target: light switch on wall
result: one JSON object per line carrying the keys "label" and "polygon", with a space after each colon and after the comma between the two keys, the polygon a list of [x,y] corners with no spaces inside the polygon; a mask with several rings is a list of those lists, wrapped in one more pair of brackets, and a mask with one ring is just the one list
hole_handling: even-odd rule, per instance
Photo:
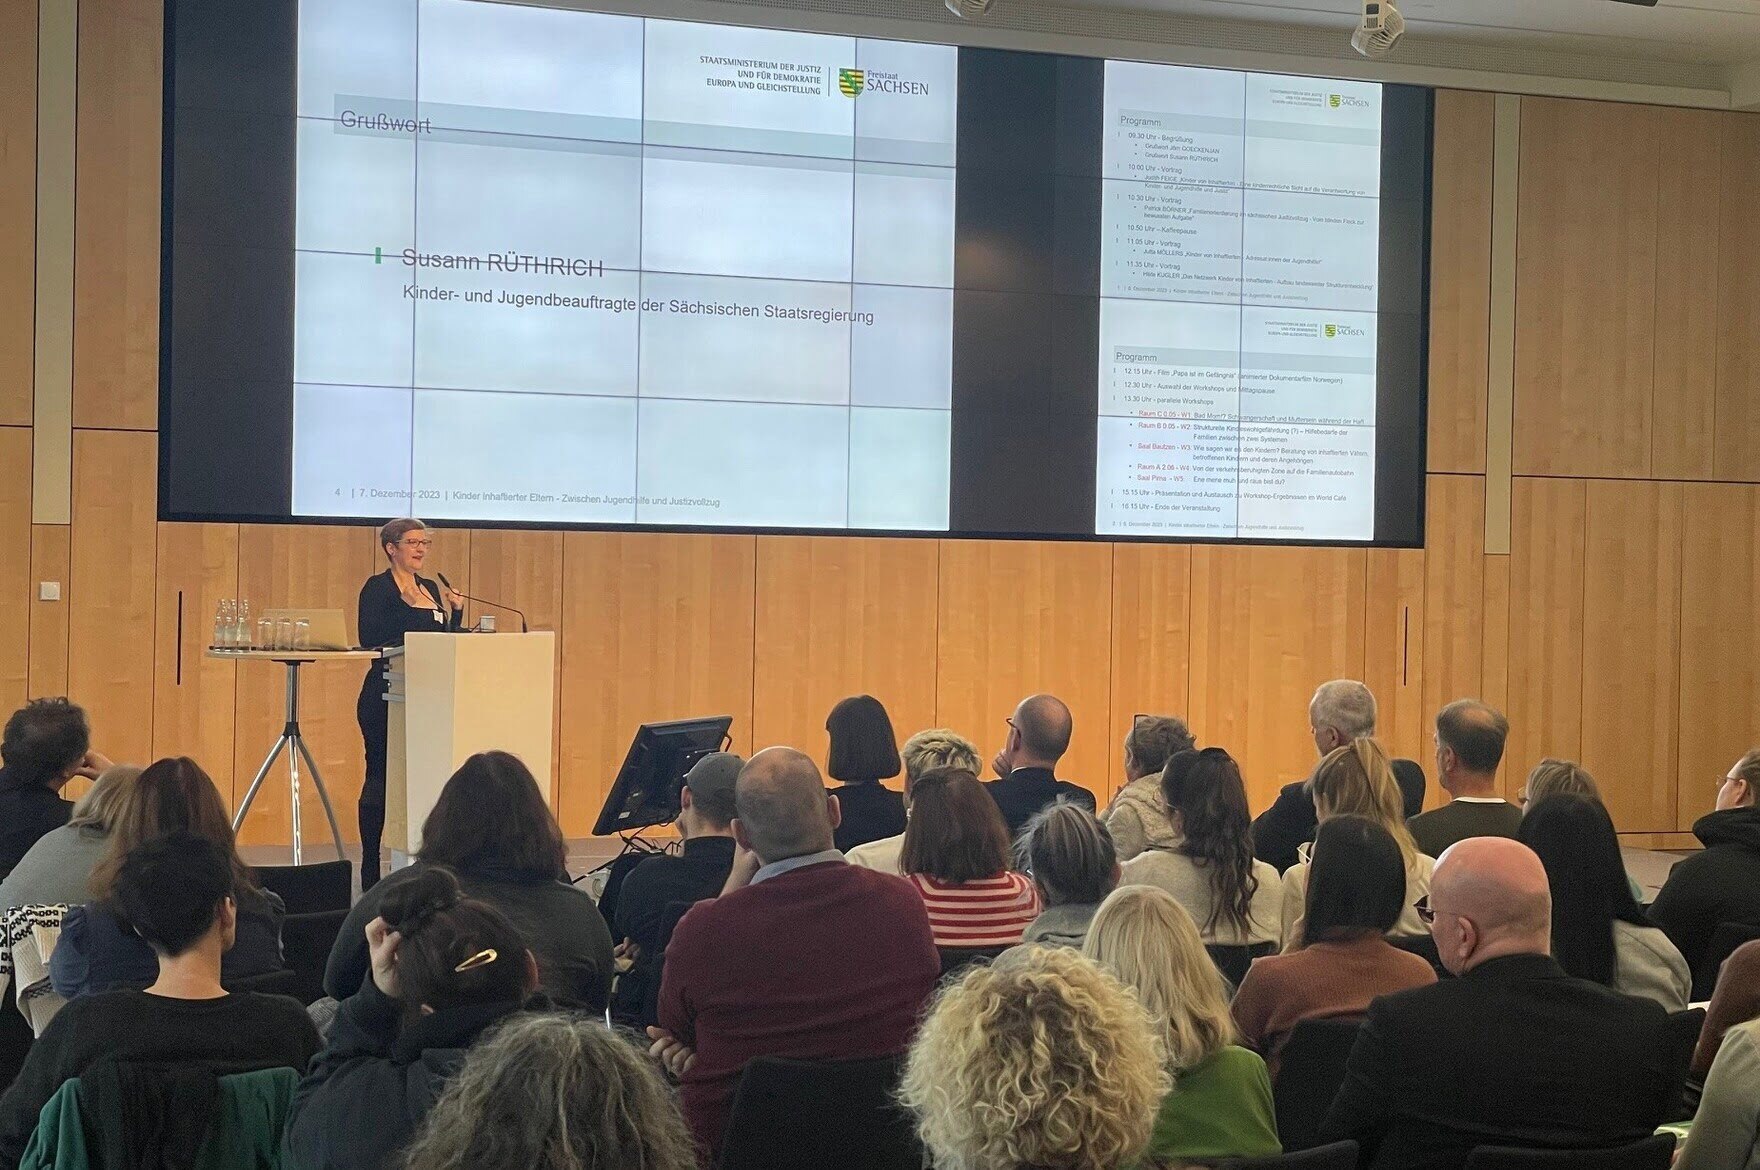
{"label": "light switch on wall", "polygon": [[57,581],[44,581],[39,583],[39,601],[59,601],[61,597],[61,584]]}

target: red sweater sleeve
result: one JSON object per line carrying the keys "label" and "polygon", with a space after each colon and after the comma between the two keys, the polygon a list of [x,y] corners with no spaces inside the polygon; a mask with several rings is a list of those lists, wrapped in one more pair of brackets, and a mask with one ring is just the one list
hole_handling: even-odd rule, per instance
{"label": "red sweater sleeve", "polygon": [[691,1003],[690,988],[699,963],[692,908],[680,919],[666,948],[657,1012],[658,1025],[686,1045],[695,1046],[695,1013]]}

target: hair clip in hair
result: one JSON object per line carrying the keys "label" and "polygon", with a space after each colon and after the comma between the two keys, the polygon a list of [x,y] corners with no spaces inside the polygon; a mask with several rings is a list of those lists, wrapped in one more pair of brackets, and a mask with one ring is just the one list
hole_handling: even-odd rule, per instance
{"label": "hair clip in hair", "polygon": [[484,948],[455,966],[454,973],[464,973],[490,964],[498,960],[498,951],[493,948]]}

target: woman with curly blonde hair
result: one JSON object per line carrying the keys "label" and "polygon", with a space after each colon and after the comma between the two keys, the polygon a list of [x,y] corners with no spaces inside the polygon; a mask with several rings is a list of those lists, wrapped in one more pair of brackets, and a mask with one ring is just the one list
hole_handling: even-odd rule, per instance
{"label": "woman with curly blonde hair", "polygon": [[1136,998],[1114,977],[1070,948],[1029,946],[1011,950],[991,965],[975,967],[940,992],[910,1051],[900,1090],[901,1101],[918,1116],[918,1132],[940,1170],[1118,1170],[1136,1165],[1149,1142],[1158,1107],[1170,1084],[1156,1025]]}
{"label": "woman with curly blonde hair", "polygon": [[400,1164],[407,1170],[697,1170],[696,1150],[679,1111],[657,1068],[637,1046],[589,1015],[528,1014],[516,1016],[472,1049]]}
{"label": "woman with curly blonde hair", "polygon": [[[1403,911],[1388,936],[1399,938],[1425,937],[1430,932],[1416,912],[1416,905],[1428,895],[1435,860],[1419,851],[1404,816],[1404,800],[1385,751],[1373,739],[1361,738],[1332,750],[1318,763],[1308,785],[1319,822],[1341,815],[1360,815],[1380,825],[1394,838],[1404,862],[1407,877]],[[1298,852],[1300,860],[1283,876],[1282,949],[1287,952],[1303,946],[1302,929],[1311,847],[1305,844]]]}
{"label": "woman with curly blonde hair", "polygon": [[1131,988],[1154,1020],[1174,1085],[1160,1106],[1147,1154],[1176,1164],[1236,1157],[1259,1157],[1281,1153],[1269,1076],[1263,1058],[1238,1044],[1238,1034],[1228,1007],[1223,977],[1207,953],[1194,918],[1173,894],[1157,887],[1127,884],[1107,897],[1094,917],[1082,952]]}

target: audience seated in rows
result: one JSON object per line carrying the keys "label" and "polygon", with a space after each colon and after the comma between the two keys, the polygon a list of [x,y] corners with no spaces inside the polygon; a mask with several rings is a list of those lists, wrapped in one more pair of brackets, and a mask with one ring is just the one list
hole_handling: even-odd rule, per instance
{"label": "audience seated in rows", "polygon": [[[1434,860],[1416,849],[1404,816],[1401,796],[1384,750],[1372,739],[1357,739],[1328,753],[1317,766],[1309,785],[1318,821],[1342,814],[1360,815],[1375,821],[1392,836],[1400,848],[1406,868],[1406,891],[1401,916],[1389,933],[1396,937],[1420,937],[1426,932],[1416,907],[1429,890]],[[1289,951],[1300,944],[1309,867],[1307,845],[1302,847],[1300,861],[1283,874],[1282,948]]]}
{"label": "audience seated in rows", "polygon": [[[1359,738],[1372,737],[1376,732],[1377,708],[1373,695],[1363,683],[1353,680],[1334,680],[1321,684],[1310,701],[1307,714],[1311,735],[1321,758]],[[1312,840],[1318,823],[1307,778],[1283,786],[1273,804],[1253,821],[1255,855],[1282,873],[1297,863],[1300,846]],[[1402,809],[1407,818],[1422,811],[1426,785],[1422,769],[1415,761],[1395,759],[1391,766],[1402,797]]]}
{"label": "audience seated in rows", "polygon": [[1222,747],[1176,752],[1167,762],[1160,783],[1178,841],[1174,846],[1152,845],[1122,867],[1121,883],[1158,886],[1174,896],[1198,924],[1205,944],[1245,946],[1279,941],[1281,888],[1276,870],[1254,857],[1246,790],[1237,763]]}
{"label": "audience seated in rows", "polygon": [[1760,1017],[1760,939],[1738,947],[1722,965],[1709,1003],[1699,1042],[1693,1055],[1690,1071],[1691,1077],[1701,1082],[1708,1073],[1724,1035],[1732,1026]]}
{"label": "audience seated in rows", "polygon": [[1384,937],[1404,912],[1407,884],[1405,859],[1395,838],[1376,821],[1356,815],[1338,815],[1321,822],[1314,841],[1302,915],[1303,937],[1292,952],[1255,959],[1239,987],[1230,1006],[1244,1041],[1265,1057],[1275,1078],[1282,1048],[1297,1025],[1305,1020],[1362,1017],[1376,997],[1436,982],[1436,973],[1425,959],[1390,946]]}
{"label": "audience seated in rows", "polygon": [[647,1016],[663,942],[662,934],[670,906],[718,896],[732,868],[735,846],[731,825],[735,815],[734,788],[744,760],[735,753],[715,752],[700,758],[687,773],[680,793],[681,811],[675,823],[683,842],[678,855],[659,853],[644,859],[627,876],[617,904],[615,930],[621,952],[631,964],[617,979],[613,1007],[617,1019],[644,1027],[655,1021]]}
{"label": "audience seated in rows", "polygon": [[939,993],[910,1050],[899,1096],[918,1118],[918,1132],[934,1165],[965,1170],[1122,1170],[1137,1165],[1152,1137],[1159,1110],[1171,1087],[1159,1027],[1136,996],[1111,974],[1068,947],[1019,947],[990,964],[971,968]]}
{"label": "audience seated in rows", "polygon": [[1570,974],[1657,1003],[1671,1012],[1687,1008],[1692,978],[1685,959],[1665,934],[1648,920],[1632,895],[1613,821],[1602,803],[1585,796],[1551,795],[1528,805],[1517,838],[1533,850],[1546,868],[1552,905],[1552,956]]}
{"label": "audience seated in rows", "polygon": [[1722,964],[1692,1064],[1692,1077],[1704,1083],[1698,1109],[1676,1170],[1760,1170],[1760,944],[1759,940],[1742,945]]}
{"label": "audience seated in rows", "polygon": [[1148,1150],[1149,1157],[1177,1164],[1228,1157],[1268,1156],[1281,1152],[1267,1067],[1261,1056],[1237,1044],[1238,1035],[1228,1009],[1224,979],[1208,955],[1191,915],[1169,892],[1148,886],[1124,886],[1108,897],[1097,914],[1082,952],[1134,991],[1157,1028],[1172,1087],[1161,1103]]}
{"label": "audience seated in rows", "polygon": [[1179,836],[1170,821],[1170,812],[1161,792],[1161,776],[1168,760],[1178,752],[1196,749],[1196,742],[1184,721],[1172,716],[1137,715],[1125,739],[1123,750],[1124,783],[1101,817],[1111,833],[1120,862],[1129,861],[1151,845],[1170,847],[1177,845]]}
{"label": "audience seated in rows", "polygon": [[1025,943],[1081,947],[1092,919],[1102,901],[1119,885],[1120,870],[1110,832],[1090,811],[1070,803],[1060,802],[1031,818],[1016,845],[1024,869],[1032,875],[1043,909],[1022,934]]}
{"label": "audience seated in rows", "polygon": [[68,823],[74,805],[59,794],[75,775],[94,779],[112,763],[90,747],[90,730],[85,711],[65,698],[38,698],[10,715],[0,736],[0,879],[5,879],[37,840]]}
{"label": "audience seated in rows", "polygon": [[904,1052],[941,969],[923,900],[907,882],[847,863],[833,845],[839,810],[809,756],[780,746],[759,752],[745,764],[736,783],[735,863],[722,896],[695,904],[678,923],[667,950],[653,1050],[681,1080],[681,1103],[692,1132],[710,1163],[718,1156],[735,1087],[748,1060],[761,1056],[827,1061],[877,1058]]}
{"label": "audience seated in rows", "polygon": [[[900,750],[905,779],[903,799],[908,820],[911,791],[915,779],[933,769],[951,767],[979,775],[982,766],[977,749],[968,739],[948,729],[939,728],[921,731],[910,737]],[[899,861],[903,847],[904,835],[902,829],[898,835],[876,840],[847,851],[847,860],[853,864],[895,875],[900,875]]]}
{"label": "audience seated in rows", "polygon": [[1011,839],[999,813],[974,775],[957,769],[934,769],[913,784],[912,807],[900,863],[905,878],[922,898],[937,948],[992,949],[1019,943],[1042,909],[1033,880],[1010,869]]}
{"label": "audience seated in rows", "polygon": [[1349,1059],[1346,1078],[1323,1128],[1323,1136],[1363,1142],[1368,1167],[1408,1170],[1461,1170],[1471,1149],[1481,1145],[1565,1148],[1604,1148],[1642,1139],[1664,1120],[1678,1088],[1678,1072],[1669,1068],[1669,1015],[1658,1006],[1569,975],[1550,957],[1551,911],[1547,874],[1538,856],[1517,840],[1471,837],[1449,849],[1437,865],[1426,912],[1442,963],[1458,978],[1381,997],[1371,1004]]}
{"label": "audience seated in rows", "polygon": [[379,915],[365,927],[371,971],[357,992],[342,1003],[322,1050],[297,1088],[285,1135],[287,1164],[300,1170],[379,1170],[407,1145],[474,1043],[492,1027],[527,1005],[538,985],[537,962],[516,927],[491,904],[464,896],[455,877],[444,867],[428,864],[413,879],[402,881],[379,900]]}
{"label": "audience seated in rows", "polygon": [[492,751],[470,756],[447,781],[422,827],[422,845],[414,864],[383,879],[360,897],[343,925],[325,970],[324,989],[331,998],[342,1001],[361,989],[370,967],[365,927],[381,914],[385,899],[404,883],[417,881],[432,865],[450,868],[466,895],[494,906],[515,925],[537,956],[541,989],[557,1003],[599,1012],[607,1006],[614,963],[609,928],[586,892],[568,883],[566,841],[529,770],[518,758],[506,752]]}
{"label": "audience seated in rows", "polygon": [[1715,810],[1693,824],[1693,832],[1706,848],[1677,862],[1649,910],[1650,918],[1667,933],[1693,969],[1695,999],[1709,995],[1717,973],[1703,969],[1713,933],[1724,922],[1760,923],[1760,805],[1760,748],[1747,752],[1726,774],[1717,792]]}
{"label": "audience seated in rows", "polygon": [[1073,718],[1067,706],[1053,695],[1041,694],[1023,699],[1007,722],[1010,729],[1005,744],[991,764],[998,779],[984,785],[1002,813],[1011,841],[1033,815],[1062,797],[1095,812],[1098,808],[1092,791],[1057,777],[1057,765],[1067,751],[1073,734]]}
{"label": "audience seated in rows", "polygon": [[412,1170],[697,1170],[696,1151],[671,1094],[652,1062],[621,1035],[589,1016],[536,1013],[514,1016],[472,1049],[434,1107],[399,1168]]}
{"label": "audience seated in rows", "polygon": [[217,788],[197,763],[185,756],[156,761],[124,788],[105,855],[91,874],[92,901],[68,910],[50,960],[51,981],[56,993],[68,999],[99,991],[144,987],[153,982],[159,969],[153,951],[130,926],[117,901],[117,876],[128,855],[138,846],[172,832],[189,832],[210,842],[228,858],[234,881],[231,893],[236,902],[236,937],[225,953],[221,980],[228,986],[284,969],[280,929],[286,912],[278,895],[261,889],[251,871],[238,856],[230,820]]}
{"label": "audience seated in rows", "polygon": [[880,782],[900,775],[901,761],[893,727],[885,708],[877,698],[866,694],[844,698],[833,707],[826,722],[829,744],[826,774],[841,785],[834,790],[842,811],[842,820],[835,833],[835,847],[846,853],[857,846],[903,833],[906,815],[903,797]]}
{"label": "audience seated in rows", "polygon": [[317,1032],[298,1002],[281,997],[227,991],[222,984],[222,957],[236,939],[238,875],[235,858],[219,842],[179,830],[144,842],[120,859],[110,883],[110,896],[119,916],[156,957],[158,976],[145,990],[112,991],[83,997],[64,1006],[31,1049],[19,1077],[0,1099],[0,1169],[17,1167],[45,1103],[66,1082],[105,1060],[205,1066],[222,1073],[305,1065],[320,1047]]}
{"label": "audience seated in rows", "polygon": [[0,885],[0,914],[16,906],[82,904],[93,897],[90,878],[107,851],[109,839],[129,789],[142,770],[135,765],[113,764],[102,772],[92,787],[74,805],[68,823],[45,834],[34,843]]}
{"label": "audience seated in rows", "polygon": [[1435,858],[1457,841],[1480,836],[1514,837],[1521,820],[1521,809],[1498,796],[1496,776],[1509,732],[1508,720],[1499,712],[1477,700],[1459,700],[1444,707],[1435,720],[1436,767],[1439,785],[1452,796],[1449,804],[1411,818],[1408,823],[1419,851]]}

